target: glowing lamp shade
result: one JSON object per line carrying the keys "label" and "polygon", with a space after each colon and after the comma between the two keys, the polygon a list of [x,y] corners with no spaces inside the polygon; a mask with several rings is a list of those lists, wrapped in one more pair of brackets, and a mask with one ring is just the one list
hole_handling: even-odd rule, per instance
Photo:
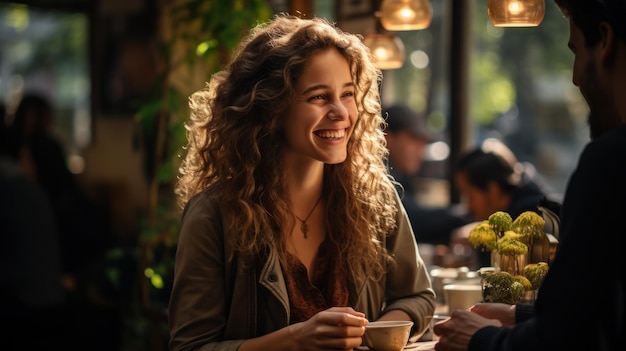
{"label": "glowing lamp shade", "polygon": [[387,33],[376,33],[374,34],[367,34],[364,38],[363,42],[370,50],[374,57],[374,63],[376,67],[382,70],[402,68],[405,56],[405,50],[402,41],[397,37]]}
{"label": "glowing lamp shade", "polygon": [[386,30],[397,31],[418,30],[427,28],[430,25],[432,17],[432,8],[429,0],[383,0],[380,9],[380,20],[382,25]]}
{"label": "glowing lamp shade", "polygon": [[491,21],[496,27],[529,27],[538,26],[543,19],[545,12],[545,4],[544,0],[488,0],[488,14]]}

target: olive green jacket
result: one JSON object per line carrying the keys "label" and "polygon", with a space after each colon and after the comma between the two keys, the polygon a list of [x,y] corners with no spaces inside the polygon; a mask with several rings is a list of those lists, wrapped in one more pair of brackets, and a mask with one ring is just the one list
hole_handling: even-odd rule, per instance
{"label": "olive green jacket", "polygon": [[[169,306],[170,350],[236,350],[245,339],[261,336],[289,325],[290,307],[286,286],[277,253],[272,251],[254,267],[244,267],[240,259],[227,260],[233,250],[225,231],[228,226],[223,220],[220,209],[219,195],[216,191],[208,189],[191,199],[183,212],[176,256],[174,280]],[[413,332],[417,333],[427,326],[424,317],[434,314],[435,296],[427,270],[421,258],[405,211],[398,198],[397,232],[385,239],[384,244],[397,262],[397,267],[388,273],[382,281],[369,280],[363,283],[354,283],[356,301],[351,301],[351,305],[355,310],[365,313],[370,321],[376,320],[387,311],[399,309],[409,314],[415,323]]]}

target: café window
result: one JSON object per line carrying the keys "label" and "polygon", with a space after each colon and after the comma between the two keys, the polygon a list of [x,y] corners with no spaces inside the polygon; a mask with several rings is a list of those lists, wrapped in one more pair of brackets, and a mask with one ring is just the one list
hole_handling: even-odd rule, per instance
{"label": "caf\u00e9 window", "polygon": [[487,0],[475,0],[472,24],[473,40],[471,50],[471,105],[470,112],[473,140],[478,143],[488,137],[500,138],[512,150],[520,161],[531,163],[546,183],[558,194],[564,194],[567,181],[575,166],[582,148],[589,140],[587,123],[587,106],[578,89],[572,82],[573,53],[568,49],[569,27],[562,13],[552,0],[545,1],[545,16],[539,26],[518,28],[504,27],[494,27],[487,14]]}
{"label": "caf\u00e9 window", "polygon": [[90,145],[92,136],[91,123],[91,85],[89,61],[89,17],[86,13],[34,7],[18,3],[4,2],[0,4],[0,88],[0,101],[7,112],[8,119],[24,94],[37,94],[50,102],[53,108],[53,133],[62,143],[68,156],[68,166],[73,173],[82,173],[83,164],[80,151]]}
{"label": "caf\u00e9 window", "polygon": [[[503,141],[515,154],[519,161],[531,164],[552,192],[553,198],[559,198],[565,191],[567,181],[576,164],[581,150],[588,140],[587,107],[577,87],[572,84],[572,71],[573,55],[567,47],[569,33],[567,22],[554,2],[549,0],[545,1],[545,16],[538,27],[494,27],[487,15],[487,0],[474,0],[461,3],[456,0],[430,0],[432,7],[432,22],[426,29],[388,32],[376,25],[375,11],[381,2],[372,0],[370,4],[373,10],[368,16],[339,18],[339,26],[346,26],[348,31],[374,31],[390,33],[401,39],[405,49],[405,60],[401,68],[385,70],[381,92],[383,104],[404,103],[428,116],[428,124],[441,135],[442,142],[432,146],[429,156],[415,181],[423,202],[436,207],[445,206],[453,202],[450,180],[451,163],[450,155],[453,101],[450,97],[454,88],[453,65],[466,65],[468,85],[463,92],[467,105],[463,106],[465,149],[478,145],[487,138],[494,137]],[[460,30],[462,38],[453,39],[453,8],[463,7],[466,25]],[[453,52],[454,40],[465,40],[463,52]],[[365,8],[368,1],[344,1],[354,8]]]}

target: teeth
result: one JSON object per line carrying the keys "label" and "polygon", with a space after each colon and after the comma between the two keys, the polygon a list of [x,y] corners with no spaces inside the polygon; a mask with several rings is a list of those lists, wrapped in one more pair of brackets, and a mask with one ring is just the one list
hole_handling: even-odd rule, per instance
{"label": "teeth", "polygon": [[315,133],[318,136],[325,139],[339,139],[345,136],[345,130],[341,129],[343,130],[331,130],[319,131]]}

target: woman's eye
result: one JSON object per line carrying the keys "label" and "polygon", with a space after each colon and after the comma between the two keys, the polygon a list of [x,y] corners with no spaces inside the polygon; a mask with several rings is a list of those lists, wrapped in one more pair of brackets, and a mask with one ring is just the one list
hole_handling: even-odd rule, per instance
{"label": "woman's eye", "polygon": [[309,98],[309,100],[322,100],[327,98],[325,97],[327,96],[319,94],[321,95],[316,95]]}
{"label": "woman's eye", "polygon": [[[329,100],[329,96],[326,94],[317,94],[319,95],[315,95],[308,98],[309,101],[328,100]],[[350,92],[346,92],[342,93],[341,98],[347,98],[355,96],[353,91],[348,91]]]}

